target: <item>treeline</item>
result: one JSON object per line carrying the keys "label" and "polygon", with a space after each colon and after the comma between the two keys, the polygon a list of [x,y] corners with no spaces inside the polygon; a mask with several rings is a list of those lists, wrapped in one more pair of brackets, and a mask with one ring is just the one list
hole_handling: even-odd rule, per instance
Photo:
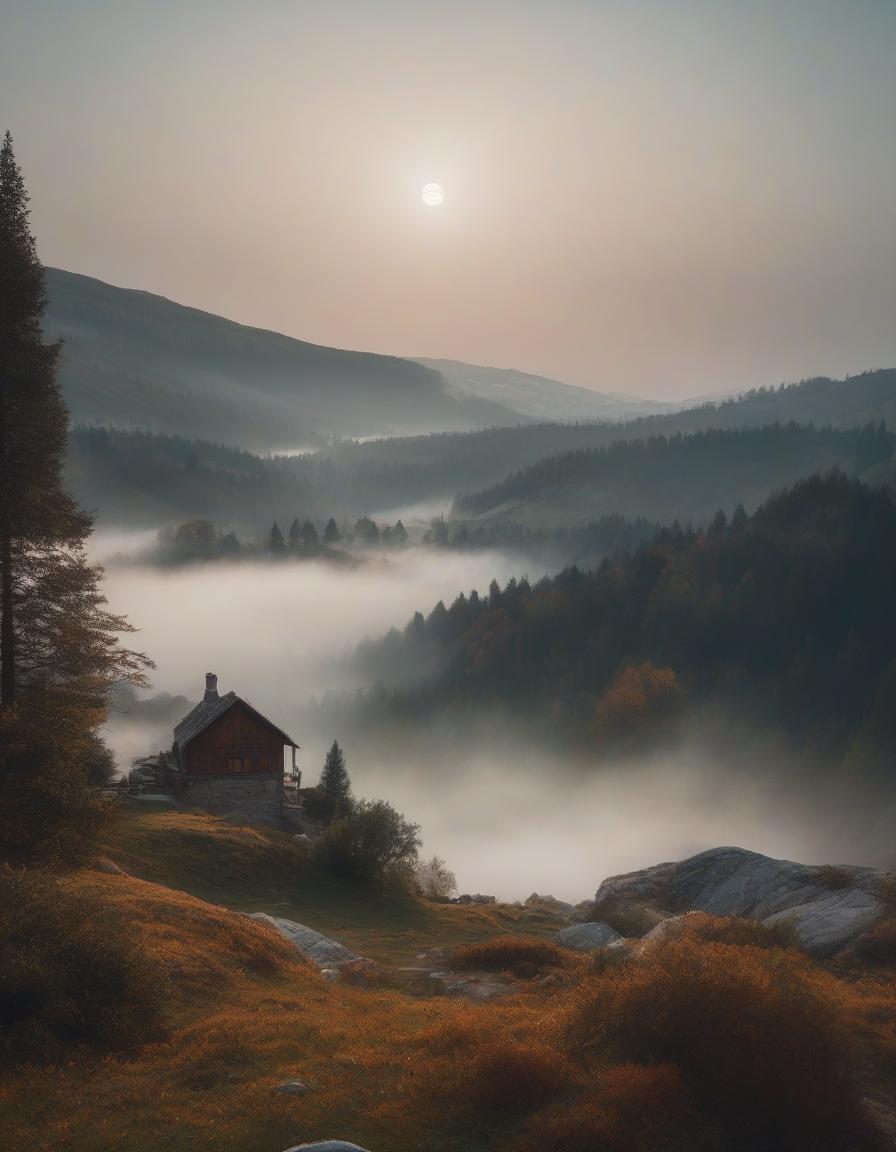
{"label": "treeline", "polygon": [[[542,424],[359,442],[314,443],[314,451],[300,456],[263,457],[219,444],[173,436],[82,426],[73,430],[66,465],[67,480],[82,505],[98,509],[107,521],[150,524],[193,517],[222,518],[245,525],[256,525],[263,514],[288,521],[293,508],[302,507],[310,515],[356,516],[359,512],[486,489],[545,459],[584,449],[600,449],[619,442],[671,438],[711,429],[736,430],[787,421],[857,427],[872,420],[893,425],[896,400],[896,371],[881,371],[842,381],[817,381],[749,393],[737,400],[618,424]],[[237,422],[232,439],[240,436]]]}
{"label": "treeline", "polygon": [[657,524],[642,518],[629,519],[615,514],[608,514],[580,528],[547,530],[542,528],[533,529],[514,522],[487,522],[435,519],[423,537],[423,545],[462,551],[498,550],[517,553],[525,557],[548,560],[560,557],[567,563],[587,563],[621,551],[631,551],[641,543],[653,538],[658,528]]}
{"label": "treeline", "polygon": [[260,540],[242,541],[235,530],[225,530],[212,521],[199,518],[160,530],[156,547],[139,558],[165,564],[179,564],[223,560],[252,559],[268,561],[272,559],[320,559],[341,563],[354,562],[345,548],[402,547],[408,542],[408,534],[400,519],[393,525],[380,526],[369,517],[361,517],[352,525],[344,521],[340,527],[332,516],[324,523],[294,517],[285,535],[277,520]]}
{"label": "treeline", "polygon": [[[628,515],[645,515],[657,520],[707,523],[719,506],[731,511],[739,502],[753,508],[773,490],[835,465],[860,476],[892,459],[896,436],[881,423],[847,431],[776,424],[757,429],[732,431],[717,430],[618,442],[600,449],[582,449],[540,461],[488,489],[457,499],[456,512],[477,515],[513,502],[538,503],[557,512],[582,515],[592,501],[598,510],[607,507]],[[573,499],[584,492],[588,499]]]}
{"label": "treeline", "polygon": [[714,704],[752,716],[821,755],[847,756],[882,768],[896,750],[896,618],[891,606],[896,574],[896,504],[891,494],[838,474],[809,479],[768,500],[751,518],[740,507],[729,522],[721,511],[706,532],[667,527],[631,555],[608,560],[592,573],[573,568],[533,586],[524,580],[461,597],[448,608],[439,603],[427,618],[417,613],[405,628],[359,650],[359,666],[381,683],[366,699],[367,716],[419,719],[446,710],[480,713],[493,707],[542,722],[557,732],[599,747],[663,732],[692,707]]}

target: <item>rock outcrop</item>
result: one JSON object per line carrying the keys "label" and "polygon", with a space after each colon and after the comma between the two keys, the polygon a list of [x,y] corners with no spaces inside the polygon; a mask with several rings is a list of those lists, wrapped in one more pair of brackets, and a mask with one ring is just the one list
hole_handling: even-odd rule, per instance
{"label": "rock outcrop", "polygon": [[715,915],[748,917],[769,925],[790,920],[802,947],[816,956],[832,955],[847,946],[873,925],[883,912],[887,874],[871,868],[848,866],[812,866],[776,859],[735,847],[724,847],[706,851],[681,862],[660,864],[640,871],[608,878],[598,887],[593,908],[597,916],[602,905],[646,904],[672,915],[697,910]]}
{"label": "rock outcrop", "polygon": [[366,1152],[368,1151],[355,1144],[339,1140],[325,1140],[316,1142],[298,1145],[286,1150],[286,1152],[300,1152],[300,1150],[314,1150],[314,1152]]}
{"label": "rock outcrop", "polygon": [[291,942],[299,952],[323,969],[336,969],[348,964],[352,964],[361,959],[340,943],[303,924],[283,918],[275,917],[265,913],[252,913],[251,918],[272,927]]}
{"label": "rock outcrop", "polygon": [[610,926],[602,922],[589,922],[574,925],[563,929],[556,934],[555,941],[559,946],[581,952],[591,952],[620,940],[621,936]]}

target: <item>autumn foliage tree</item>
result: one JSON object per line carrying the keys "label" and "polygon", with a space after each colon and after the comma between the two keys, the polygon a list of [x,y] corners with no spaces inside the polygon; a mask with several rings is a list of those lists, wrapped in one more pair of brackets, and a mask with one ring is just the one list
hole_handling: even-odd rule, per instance
{"label": "autumn foliage tree", "polygon": [[131,630],[125,619],[109,612],[101,588],[101,570],[88,562],[85,549],[93,524],[64,490],[61,478],[69,419],[55,372],[60,345],[43,341],[41,323],[46,300],[43,271],[30,230],[27,194],[8,131],[0,149],[0,848],[6,855],[39,851],[66,856],[88,840],[100,811],[89,781],[91,766],[105,759],[98,734],[110,685],[123,678],[139,684],[148,665],[146,658],[121,647],[119,636]]}

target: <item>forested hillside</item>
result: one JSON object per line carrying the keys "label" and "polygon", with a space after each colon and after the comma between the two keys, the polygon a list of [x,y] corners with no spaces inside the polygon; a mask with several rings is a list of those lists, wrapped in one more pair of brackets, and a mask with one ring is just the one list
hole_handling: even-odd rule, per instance
{"label": "forested hillside", "polygon": [[449,393],[460,399],[476,397],[510,408],[524,416],[540,421],[590,421],[603,420],[618,421],[659,412],[671,411],[681,406],[675,403],[646,400],[633,395],[611,394],[573,386],[549,378],[515,370],[475,365],[452,360],[417,358],[416,362],[440,373]]}
{"label": "forested hillside", "polygon": [[65,339],[59,374],[74,421],[202,437],[250,447],[286,449],[310,443],[319,435],[363,436],[519,423],[523,416],[477,397],[456,398],[447,394],[439,373],[406,359],[320,346],[230,321],[146,292],[127,290],[63,270],[47,269],[49,304],[43,325],[48,337]]}
{"label": "forested hillside", "polygon": [[665,522],[676,520],[706,523],[720,507],[730,512],[740,503],[751,510],[772,491],[811,474],[835,467],[860,475],[884,465],[892,458],[896,437],[881,424],[860,430],[839,431],[788,424],[747,430],[698,432],[690,435],[655,436],[645,440],[621,440],[605,448],[579,450],[544,460],[484,491],[461,498],[456,505],[457,515],[494,518],[545,527],[587,522],[612,511],[623,516],[643,516]]}
{"label": "forested hillside", "polygon": [[[896,502],[891,494],[837,475],[810,479],[767,501],[751,518],[740,509],[729,522],[720,514],[707,532],[662,529],[653,542],[590,573],[572,569],[531,586],[525,580],[436,606],[426,618],[418,613],[403,631],[362,647],[357,658],[369,679],[386,686],[370,695],[370,714],[415,719],[458,709],[464,717],[496,708],[532,720],[593,746],[608,747],[664,733],[692,709],[714,704],[782,732],[823,759],[850,755],[857,764],[882,771],[896,749],[896,618],[891,605],[896,577]],[[429,680],[408,688],[413,671]]]}

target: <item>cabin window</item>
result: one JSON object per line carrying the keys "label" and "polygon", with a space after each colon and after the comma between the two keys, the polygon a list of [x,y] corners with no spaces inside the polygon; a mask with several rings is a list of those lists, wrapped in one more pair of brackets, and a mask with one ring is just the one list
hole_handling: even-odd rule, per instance
{"label": "cabin window", "polygon": [[227,764],[227,772],[231,774],[239,774],[243,772],[243,759],[238,757],[234,758],[233,757],[228,759]]}

